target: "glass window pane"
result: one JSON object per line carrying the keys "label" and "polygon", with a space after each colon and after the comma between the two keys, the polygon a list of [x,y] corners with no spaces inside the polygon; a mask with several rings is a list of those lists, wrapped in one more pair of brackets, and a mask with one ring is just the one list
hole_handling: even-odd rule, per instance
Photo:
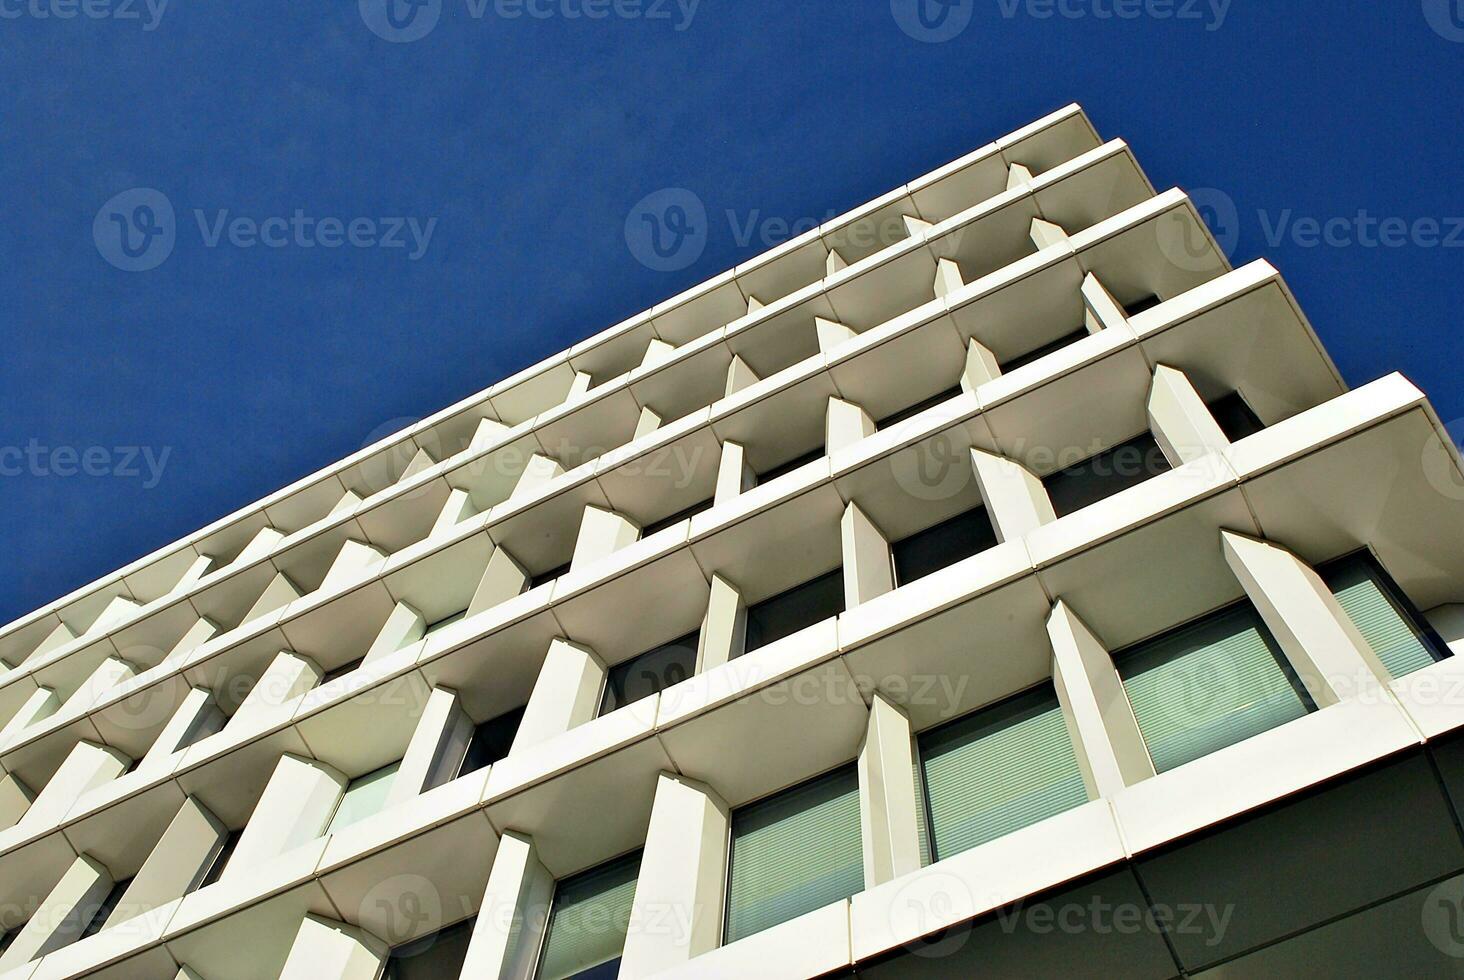
{"label": "glass window pane", "polygon": [[934,573],[997,544],[995,532],[984,505],[895,543],[892,548],[897,584],[904,585]]}
{"label": "glass window pane", "polygon": [[919,751],[934,838],[934,860],[949,857],[1089,801],[1065,719],[1051,685],[1043,688],[999,704],[919,737]]}
{"label": "glass window pane", "polygon": [[959,396],[962,392],[960,385],[956,385],[929,398],[919,401],[876,422],[876,429],[882,431],[908,420],[934,407]]}
{"label": "glass window pane", "polygon": [[1300,717],[1316,708],[1290,670],[1266,627],[1250,603],[1242,603],[1177,631],[1142,644],[1115,658],[1137,721],[1157,772],[1164,772]]}
{"label": "glass window pane", "polygon": [[1044,481],[1057,517],[1062,517],[1139,484],[1172,468],[1151,432],[1148,432],[1066,469],[1050,475]]}
{"label": "glass window pane", "polygon": [[556,888],[539,969],[536,975],[539,980],[562,980],[615,975],[623,949],[642,855],[637,853],[559,883]]}
{"label": "glass window pane", "polygon": [[476,919],[473,918],[391,951],[382,980],[439,980],[446,978],[458,977],[462,969]]}
{"label": "glass window pane", "polygon": [[1265,429],[1264,425],[1238,392],[1233,392],[1213,402],[1209,403],[1208,407],[1225,436],[1232,442],[1236,442]]}
{"label": "glass window pane", "polygon": [[600,712],[603,715],[650,696],[691,677],[695,671],[699,634],[694,632],[634,658],[609,670]]}
{"label": "glass window pane", "polygon": [[863,889],[863,856],[857,771],[851,766],[733,813],[731,857],[726,941],[730,943],[852,895]]}
{"label": "glass window pane", "polygon": [[842,613],[844,609],[843,573],[841,568],[753,606],[748,610],[745,652],[749,652]]}
{"label": "glass window pane", "polygon": [[347,788],[326,833],[331,834],[380,812],[383,808],[401,763],[397,762],[352,781]]}
{"label": "glass window pane", "polygon": [[1004,374],[1008,374],[1037,361],[1048,355],[1086,338],[1091,335],[1085,326],[1024,354],[1013,358],[999,365],[999,370]]}
{"label": "glass window pane", "polygon": [[1357,555],[1339,562],[1323,571],[1323,577],[1342,607],[1394,678],[1399,678],[1430,665],[1438,660],[1431,641],[1415,620],[1413,614],[1404,604],[1396,588],[1368,555]]}
{"label": "glass window pane", "polygon": [[508,755],[526,709],[521,707],[477,726],[457,776],[478,771],[504,758]]}

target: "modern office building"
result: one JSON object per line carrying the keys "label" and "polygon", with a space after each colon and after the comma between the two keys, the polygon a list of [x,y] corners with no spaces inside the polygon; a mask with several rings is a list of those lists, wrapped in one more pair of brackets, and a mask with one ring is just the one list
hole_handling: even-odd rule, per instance
{"label": "modern office building", "polygon": [[1184,192],[1156,192],[1123,141],[1103,142],[1078,107],[1064,109],[552,358],[6,627],[0,641],[0,980],[599,978],[1464,976],[1464,635],[1464,466],[1422,393],[1396,373],[1348,391],[1280,275],[1264,261],[1233,269]]}

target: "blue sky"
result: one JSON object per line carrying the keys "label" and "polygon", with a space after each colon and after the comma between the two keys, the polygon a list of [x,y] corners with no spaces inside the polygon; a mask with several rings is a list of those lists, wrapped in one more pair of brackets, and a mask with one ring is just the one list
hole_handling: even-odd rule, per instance
{"label": "blue sky", "polygon": [[[913,0],[429,0],[388,20],[383,0],[201,2],[182,0],[0,0],[0,314],[6,341],[0,364],[0,622],[22,614],[562,348],[765,249],[785,224],[815,221],[869,199],[1070,101],[1081,101],[1104,136],[1128,139],[1157,187],[1206,188],[1239,263],[1263,255],[1279,265],[1351,384],[1399,369],[1429,392],[1445,422],[1464,417],[1458,314],[1464,295],[1464,128],[1464,0],[1333,0],[928,0],[922,20]],[[689,189],[707,208],[706,247],[694,265],[666,272],[638,261],[625,227],[638,201],[669,188]],[[110,214],[136,218],[124,251]]]}

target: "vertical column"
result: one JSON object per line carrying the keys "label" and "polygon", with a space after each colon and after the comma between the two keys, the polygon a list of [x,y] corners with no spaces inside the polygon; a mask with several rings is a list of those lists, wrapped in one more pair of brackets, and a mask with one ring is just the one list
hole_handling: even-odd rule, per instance
{"label": "vertical column", "polygon": [[1222,454],[1231,444],[1184,372],[1160,364],[1155,370],[1147,404],[1148,419],[1156,440],[1172,465],[1178,466],[1212,454]]}
{"label": "vertical column", "polygon": [[545,485],[564,473],[564,468],[555,460],[538,452],[530,456],[523,471],[509,496],[509,500],[519,500],[530,497]]}
{"label": "vertical column", "polygon": [[758,382],[760,378],[740,356],[734,355],[728,369],[724,397],[730,396]]}
{"label": "vertical column", "polygon": [[436,687],[431,692],[391,787],[384,809],[406,802],[451,779],[461,764],[474,733],[473,721],[462,709],[456,692],[448,688]]}
{"label": "vertical column", "polygon": [[159,774],[173,764],[173,754],[201,739],[222,730],[227,720],[209,689],[193,687],[184,697],[182,702],[145,755],[138,767],[140,771]]}
{"label": "vertical column", "polygon": [[[434,466],[436,462],[426,449],[418,448],[401,475],[396,482],[400,483],[407,481]],[[404,449],[410,449],[411,445],[406,445]]]}
{"label": "vertical column", "polygon": [[284,533],[270,526],[261,528],[235,558],[231,565],[242,565],[250,563],[272,552],[277,544],[285,537]]}
{"label": "vertical column", "polygon": [[213,566],[213,559],[205,555],[199,555],[193,560],[180,578],[169,591],[169,594],[176,594],[186,591],[203,578]]}
{"label": "vertical column", "polygon": [[1365,694],[1387,699],[1386,686],[1390,674],[1317,573],[1295,555],[1273,543],[1222,530],[1222,548],[1227,562],[1319,708]]}
{"label": "vertical column", "polygon": [[816,316],[815,321],[816,333],[820,352],[827,354],[858,335],[854,330],[840,323]]}
{"label": "vertical column", "polygon": [[667,362],[675,356],[676,346],[658,338],[652,338],[649,342],[640,367],[650,367]]}
{"label": "vertical column", "polygon": [[962,391],[972,393],[981,385],[1002,376],[995,354],[973,337],[968,344],[965,366],[961,380]]}
{"label": "vertical column", "polygon": [[422,639],[426,630],[425,618],[420,612],[403,602],[397,602],[362,661],[362,667],[390,655]]}
{"label": "vertical column", "polygon": [[1068,241],[1068,236],[1064,229],[1052,222],[1041,219],[1033,219],[1030,231],[1030,237],[1039,250]]}
{"label": "vertical column", "polygon": [[523,593],[530,580],[529,572],[504,548],[499,547],[491,555],[468,607],[467,616],[471,617]]}
{"label": "vertical column", "polygon": [[28,727],[56,713],[61,707],[61,700],[54,690],[42,687],[31,693],[21,707],[0,730],[0,748],[9,743]]}
{"label": "vertical column", "polygon": [[384,564],[388,557],[386,553],[379,549],[366,543],[348,539],[342,546],[335,559],[324,577],[319,590],[328,591],[361,576],[371,568]]}
{"label": "vertical column", "polygon": [[115,687],[135,677],[138,671],[135,666],[118,657],[108,657],[93,671],[83,683],[61,706],[61,712],[84,712]]}
{"label": "vertical column", "polygon": [[965,284],[960,268],[955,260],[947,258],[940,258],[937,264],[937,271],[933,287],[935,298],[943,298],[963,288]]}
{"label": "vertical column", "polygon": [[12,773],[5,773],[0,779],[0,832],[13,826],[22,818],[33,802],[34,796],[30,789],[17,777]]}
{"label": "vertical column", "polygon": [[584,511],[571,561],[571,570],[577,570],[609,556],[639,540],[641,529],[634,523],[619,513],[587,504]]}
{"label": "vertical column", "polygon": [[876,427],[874,422],[862,407],[836,397],[829,397],[826,419],[826,452],[830,455],[875,433]]}
{"label": "vertical column", "polygon": [[1095,333],[1103,329],[1126,328],[1128,318],[1122,307],[1092,273],[1087,273],[1081,287],[1081,292],[1085,309],[1085,324],[1090,334]]}
{"label": "vertical column", "polygon": [[140,607],[138,603],[122,596],[115,596],[86,630],[84,635],[90,635],[102,633],[125,621],[133,616]]}
{"label": "vertical column", "polygon": [[662,417],[649,406],[642,406],[632,438],[632,441],[639,439],[659,429],[662,424]]}
{"label": "vertical column", "polygon": [[554,737],[594,719],[597,715],[607,671],[603,663],[593,651],[557,637],[551,643],[511,749],[516,752]]}
{"label": "vertical column", "polygon": [[919,839],[919,811],[915,795],[914,760],[911,725],[905,713],[877,691],[873,699],[867,730],[858,761],[865,886],[869,888],[922,868]]}
{"label": "vertical column", "polygon": [[80,937],[107,897],[114,885],[110,872],[99,862],[83,854],[75,860],[59,882],[44,899],[34,914],[0,958],[0,973],[16,968],[72,943]]}
{"label": "vertical column", "polygon": [[971,449],[971,459],[976,480],[999,541],[1004,543],[1024,536],[1037,528],[1056,519],[1050,498],[1040,478],[1015,461],[977,449]]}
{"label": "vertical column", "polygon": [[841,519],[844,588],[846,608],[852,608],[895,589],[892,554],[888,539],[856,503],[850,502]]}
{"label": "vertical column", "polygon": [[387,946],[383,941],[362,929],[307,913],[297,933],[279,980],[378,980],[388,954]]}
{"label": "vertical column", "polygon": [[446,535],[457,525],[478,513],[470,495],[466,490],[452,489],[435,522],[432,529],[428,534],[428,538],[438,538]]}
{"label": "vertical column", "polygon": [[284,572],[276,574],[260,596],[240,621],[246,623],[281,608],[300,597],[303,593]]}
{"label": "vertical column", "polygon": [[584,372],[576,372],[569,391],[565,399],[565,403],[581,397],[587,393],[593,383],[593,378],[591,374]]}
{"label": "vertical column", "polygon": [[904,215],[903,220],[908,236],[912,238],[920,236],[924,234],[934,227],[932,223],[928,221],[908,215]]}
{"label": "vertical column", "polygon": [[1013,163],[1009,167],[1007,187],[1008,191],[1016,189],[1029,187],[1033,181],[1033,175],[1027,166]]}
{"label": "vertical column", "polygon": [[126,890],[104,926],[108,928],[145,914],[187,894],[199,885],[227,838],[227,828],[205,807],[192,796],[184,802]]}
{"label": "vertical column", "polygon": [[323,676],[321,669],[311,660],[289,651],[281,651],[273,660],[235,712],[231,720],[234,725],[244,724],[241,719],[253,720],[317,687]]}
{"label": "vertical column", "polygon": [[1092,797],[1108,797],[1154,774],[1154,769],[1122,683],[1108,651],[1066,603],[1058,600],[1045,624],[1053,650],[1053,676],[1057,694],[1074,738],[1078,761]]}
{"label": "vertical column", "polygon": [[83,741],[76,745],[56,772],[37,795],[35,800],[18,823],[34,831],[56,825],[87,792],[116,778],[126,771],[131,760],[118,750]]}
{"label": "vertical column", "polygon": [[531,838],[512,832],[502,834],[469,946],[461,976],[478,980],[532,980],[536,959],[542,942],[555,881],[538,859]]}
{"label": "vertical column", "polygon": [[469,443],[468,450],[474,452],[484,449],[498,441],[501,436],[510,429],[502,422],[488,418],[482,418],[479,422]]}
{"label": "vertical column", "polygon": [[700,674],[721,666],[743,654],[746,646],[747,608],[737,587],[717,573],[713,573],[707,612],[699,635],[696,673]]}
{"label": "vertical column", "polygon": [[220,632],[219,626],[207,617],[200,617],[183,635],[174,645],[165,656],[164,662],[174,662],[182,659]]}
{"label": "vertical column", "polygon": [[714,505],[720,505],[756,486],[756,476],[746,462],[744,445],[729,441],[722,444],[714,498]]}
{"label": "vertical column", "polygon": [[848,267],[848,263],[844,259],[836,250],[830,249],[829,253],[826,259],[826,278],[834,275]]}
{"label": "vertical column", "polygon": [[[618,975],[624,980],[647,977],[675,967],[720,945],[731,811],[725,801],[706,785],[663,772],[659,777],[630,918],[635,923],[667,923],[662,929],[643,928],[629,930]],[[675,915],[666,915],[664,910],[677,910]]]}
{"label": "vertical column", "polygon": [[347,489],[332,507],[327,516],[334,517],[349,512],[362,502],[363,498],[355,491]]}
{"label": "vertical column", "polygon": [[251,870],[297,846],[316,839],[324,832],[349,781],[342,773],[324,764],[287,753],[279,761],[265,789],[248,820],[224,873],[224,878],[235,877],[241,872]]}
{"label": "vertical column", "polygon": [[43,658],[49,653],[70,643],[76,639],[76,634],[63,622],[57,625],[37,647],[20,660],[22,665],[33,660],[37,661]]}

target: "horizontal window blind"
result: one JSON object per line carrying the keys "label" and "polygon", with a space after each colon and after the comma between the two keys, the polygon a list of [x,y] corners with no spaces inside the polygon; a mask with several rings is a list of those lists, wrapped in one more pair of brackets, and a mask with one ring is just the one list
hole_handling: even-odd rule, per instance
{"label": "horizontal window blind", "polygon": [[1326,571],[1324,578],[1345,612],[1357,627],[1384,665],[1395,678],[1402,677],[1437,661],[1432,649],[1413,619],[1392,598],[1390,584],[1386,583],[1380,570],[1366,556],[1355,556],[1338,563]]}
{"label": "horizontal window blind", "polygon": [[951,856],[1087,802],[1087,792],[1064,717],[1052,687],[1048,685],[921,736],[919,746],[935,860]]}
{"label": "horizontal window blind", "polygon": [[1305,715],[1315,707],[1286,666],[1273,639],[1253,607],[1246,602],[1120,654],[1116,659],[1135,716],[1156,770],[1161,773]]}
{"label": "horizontal window blind", "polygon": [[[642,855],[637,853],[559,883],[556,888],[539,968],[536,977],[540,980],[566,980],[587,975],[598,976],[603,968],[618,961],[623,951]],[[612,968],[603,971],[608,976],[615,975]]]}
{"label": "horizontal window blind", "polygon": [[733,818],[726,942],[733,942],[855,894],[863,888],[863,858],[858,781],[855,767],[849,767],[735,812]]}

